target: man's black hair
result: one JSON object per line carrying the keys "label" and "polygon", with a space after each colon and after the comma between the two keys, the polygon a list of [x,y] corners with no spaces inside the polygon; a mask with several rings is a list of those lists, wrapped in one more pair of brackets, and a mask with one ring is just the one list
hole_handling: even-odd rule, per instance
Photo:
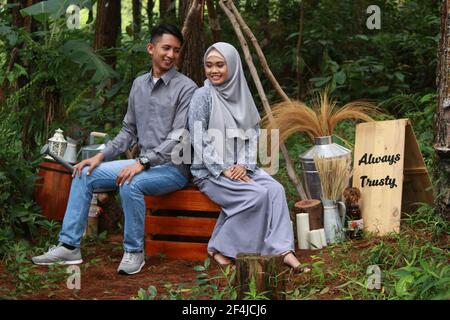
{"label": "man's black hair", "polygon": [[152,29],[150,40],[151,43],[156,44],[156,40],[164,34],[170,34],[174,36],[180,40],[181,46],[183,43],[183,37],[181,32],[178,27],[172,24],[160,24]]}

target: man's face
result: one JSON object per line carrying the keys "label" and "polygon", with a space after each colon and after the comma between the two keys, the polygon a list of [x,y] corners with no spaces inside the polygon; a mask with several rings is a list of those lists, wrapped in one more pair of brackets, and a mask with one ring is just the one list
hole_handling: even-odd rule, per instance
{"label": "man's face", "polygon": [[181,44],[178,38],[170,34],[164,34],[155,40],[156,44],[150,43],[147,45],[147,49],[148,53],[152,56],[152,63],[154,72],[154,76],[159,76],[163,74],[173,67],[177,62],[180,54]]}

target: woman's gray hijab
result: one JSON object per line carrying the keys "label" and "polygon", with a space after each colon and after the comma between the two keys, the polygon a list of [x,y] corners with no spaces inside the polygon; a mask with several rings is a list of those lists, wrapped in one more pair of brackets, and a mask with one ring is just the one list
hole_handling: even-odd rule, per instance
{"label": "woman's gray hijab", "polygon": [[[245,78],[241,61],[239,54],[235,47],[227,43],[222,42],[218,42],[209,47],[206,51],[204,57],[204,62],[205,66],[208,53],[215,48],[224,58],[228,69],[228,76],[224,83],[220,85],[212,85],[209,80],[205,80],[205,86],[209,87],[212,99],[212,105],[209,122],[208,129],[215,129],[226,135],[226,141],[225,146],[215,134],[213,143],[216,149],[223,158],[226,165],[232,165],[235,153],[234,138],[245,140],[250,139],[251,135],[256,133],[254,130],[255,126],[260,122],[260,117]],[[241,141],[237,141],[237,146],[236,150],[238,153],[243,151],[244,145]]]}

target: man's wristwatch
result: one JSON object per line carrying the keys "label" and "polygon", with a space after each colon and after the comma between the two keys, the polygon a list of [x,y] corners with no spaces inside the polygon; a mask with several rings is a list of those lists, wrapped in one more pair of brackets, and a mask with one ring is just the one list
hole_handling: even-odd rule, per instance
{"label": "man's wristwatch", "polygon": [[138,158],[138,161],[144,168],[146,171],[149,167],[150,169],[150,162],[149,158],[146,157],[146,156],[142,156]]}

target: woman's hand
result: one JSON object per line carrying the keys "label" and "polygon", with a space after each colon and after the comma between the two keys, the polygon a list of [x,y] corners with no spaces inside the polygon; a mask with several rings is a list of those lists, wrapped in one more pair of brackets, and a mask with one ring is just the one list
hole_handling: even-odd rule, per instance
{"label": "woman's hand", "polygon": [[228,168],[223,171],[223,175],[228,178],[232,179],[231,177],[232,175],[231,168]]}
{"label": "woman's hand", "polygon": [[247,175],[247,171],[245,167],[243,165],[237,164],[231,167],[231,178],[235,180],[239,180],[245,176]]}
{"label": "woman's hand", "polygon": [[[249,182],[251,181],[250,177],[246,174],[246,170],[247,169],[243,168],[245,170],[244,175],[238,178],[235,177],[236,169],[234,170],[232,169],[236,167],[237,166],[233,166],[233,167],[226,169],[223,171],[223,175],[233,180],[236,180],[244,182]],[[239,166],[241,165],[236,165]]]}

